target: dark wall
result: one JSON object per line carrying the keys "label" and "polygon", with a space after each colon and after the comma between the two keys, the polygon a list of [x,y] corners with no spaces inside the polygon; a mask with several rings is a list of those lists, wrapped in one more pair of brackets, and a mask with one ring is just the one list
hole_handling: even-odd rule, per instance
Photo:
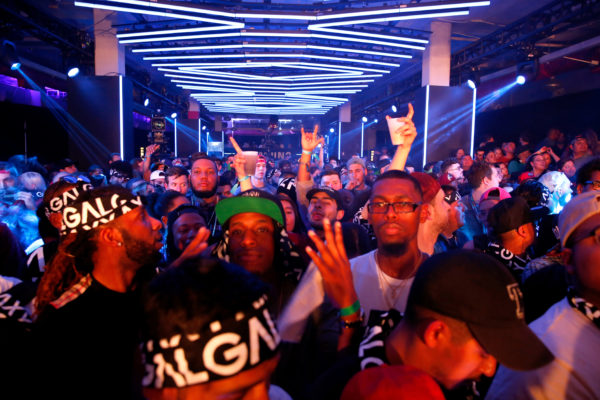
{"label": "dark wall", "polygon": [[550,127],[557,127],[570,137],[590,127],[600,133],[600,90],[595,90],[575,94],[558,97],[543,101],[497,110],[484,112],[477,115],[476,126],[476,147],[485,134],[491,134],[498,142],[510,140],[516,141],[521,133],[526,131],[530,133],[534,143],[541,141]]}
{"label": "dark wall", "polygon": [[[78,130],[79,134],[75,140],[70,140],[69,153],[73,159],[78,159],[86,169],[92,162],[102,165],[107,161],[110,153],[120,151],[119,76],[83,76],[70,80],[68,92],[69,113],[84,128]],[[131,82],[125,76],[122,80],[123,86],[123,113],[124,147],[125,159],[130,160],[134,155],[132,97],[132,86]]]}
{"label": "dark wall", "polygon": [[0,146],[0,160],[5,160],[16,154],[24,154],[24,124],[27,124],[27,135],[28,157],[37,156],[42,163],[47,163],[67,157],[68,151],[68,138],[66,130],[61,126],[49,110],[45,108],[5,102],[0,102],[0,119],[2,123],[2,146]]}

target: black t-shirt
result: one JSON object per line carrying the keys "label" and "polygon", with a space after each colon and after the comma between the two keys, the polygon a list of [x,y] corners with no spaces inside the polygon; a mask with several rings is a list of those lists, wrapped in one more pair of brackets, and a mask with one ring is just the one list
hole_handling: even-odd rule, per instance
{"label": "black t-shirt", "polygon": [[26,279],[34,280],[40,279],[45,270],[45,266],[49,264],[56,253],[57,253],[59,241],[53,241],[44,244],[33,251],[27,256],[27,267],[25,275]]}
{"label": "black t-shirt", "polygon": [[139,326],[140,316],[137,293],[121,293],[110,290],[92,279],[91,285],[71,301],[58,308],[51,307],[41,314],[34,327],[34,335],[37,353],[38,379],[47,398],[100,398],[104,399],[141,398],[141,360],[139,354]]}

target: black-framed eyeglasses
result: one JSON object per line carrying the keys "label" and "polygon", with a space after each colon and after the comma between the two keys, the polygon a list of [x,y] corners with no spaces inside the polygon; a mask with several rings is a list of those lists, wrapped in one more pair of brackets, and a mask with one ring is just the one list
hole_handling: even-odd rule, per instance
{"label": "black-framed eyeglasses", "polygon": [[600,190],[600,181],[596,180],[592,181],[588,181],[584,182],[584,185],[591,185],[594,190]]}
{"label": "black-framed eyeglasses", "polygon": [[387,213],[391,204],[395,213],[412,213],[423,203],[419,202],[396,202],[392,203],[384,202],[373,202],[367,205],[369,213],[380,214]]}

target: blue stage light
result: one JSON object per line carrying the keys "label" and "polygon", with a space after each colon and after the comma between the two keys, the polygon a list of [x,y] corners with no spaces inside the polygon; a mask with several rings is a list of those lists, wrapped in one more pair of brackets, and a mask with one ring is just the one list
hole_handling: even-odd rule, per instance
{"label": "blue stage light", "polygon": [[14,62],[11,66],[11,70],[17,70],[21,67],[21,63],[19,62]]}
{"label": "blue stage light", "polygon": [[67,73],[68,77],[73,78],[78,75],[80,71],[78,67],[72,67],[74,68],[70,68]]}
{"label": "blue stage light", "polygon": [[177,118],[177,114],[178,113],[174,112],[171,114],[171,118],[173,119]]}
{"label": "blue stage light", "polygon": [[516,79],[516,83],[520,85],[523,85],[526,81],[526,80],[525,76],[521,75],[519,75]]}
{"label": "blue stage light", "polygon": [[329,131],[331,132],[329,133],[334,133],[335,131],[333,127],[332,128],[331,127]]}
{"label": "blue stage light", "polygon": [[374,119],[374,123],[378,123],[378,119],[376,119],[378,118]]}
{"label": "blue stage light", "polygon": [[476,85],[474,81],[470,79],[467,82],[468,87],[469,87],[474,90],[476,87]]}
{"label": "blue stage light", "polygon": [[146,108],[148,106],[150,102],[149,98],[145,98],[145,99],[143,103],[143,104]]}
{"label": "blue stage light", "polygon": [[365,123],[368,121],[367,117],[362,116],[364,117],[362,117],[362,122]]}
{"label": "blue stage light", "polygon": [[397,112],[397,107],[394,105],[392,105],[391,108],[392,112],[395,113]]}

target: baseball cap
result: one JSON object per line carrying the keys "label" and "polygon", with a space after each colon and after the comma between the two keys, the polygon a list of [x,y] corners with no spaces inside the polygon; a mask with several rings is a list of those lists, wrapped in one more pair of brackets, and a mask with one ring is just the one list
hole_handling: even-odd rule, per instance
{"label": "baseball cap", "polygon": [[481,253],[465,250],[457,250],[434,255],[425,261],[417,271],[407,300],[407,310],[420,306],[446,316],[465,322],[473,336],[484,349],[506,367],[516,370],[532,370],[547,364],[553,360],[553,355],[527,325],[524,319],[523,297],[519,285],[505,266],[491,256]]}
{"label": "baseball cap", "polygon": [[241,193],[239,196],[224,199],[218,202],[215,208],[215,212],[219,223],[223,226],[233,216],[242,213],[252,212],[261,214],[270,217],[281,225],[285,225],[282,207],[277,198],[266,192],[256,189],[252,189]]}
{"label": "baseball cap", "polygon": [[338,210],[343,209],[343,206],[340,194],[335,190],[329,187],[325,186],[319,186],[313,188],[307,193],[306,198],[310,201],[315,194],[320,193],[325,193],[331,198],[336,201],[337,206]]}
{"label": "baseball cap", "polygon": [[116,161],[110,164],[109,176],[111,177],[115,175],[121,175],[126,178],[131,178],[133,174],[131,165],[128,163],[124,161]]}
{"label": "baseball cap", "polygon": [[560,214],[558,220],[558,226],[560,234],[560,243],[563,248],[569,247],[577,240],[586,236],[600,225],[600,192],[596,191],[590,191],[578,195],[568,202]]}
{"label": "baseball cap", "polygon": [[438,180],[438,181],[440,184],[441,185],[448,185],[455,181],[456,179],[455,177],[447,173],[443,174],[442,174]]}
{"label": "baseball cap", "polygon": [[150,176],[150,180],[163,179],[165,179],[165,172],[161,170],[156,170],[152,172]]}
{"label": "baseball cap", "polygon": [[461,199],[461,196],[456,187],[455,187],[451,185],[442,185],[441,188],[443,190],[444,194],[444,200],[449,204],[451,204]]}
{"label": "baseball cap", "polygon": [[422,172],[414,172],[410,175],[418,181],[422,191],[423,195],[423,201],[427,203],[431,202],[435,197],[441,188],[441,186],[437,180],[430,175],[426,173]]}
{"label": "baseball cap", "polygon": [[528,223],[533,222],[533,218],[531,214],[529,206],[524,198],[517,196],[502,200],[490,209],[488,215],[488,222],[494,233],[499,234],[510,231]]}
{"label": "baseball cap", "polygon": [[485,191],[482,195],[479,201],[479,204],[486,200],[495,200],[500,201],[505,199],[512,198],[511,197],[510,193],[503,189],[499,187],[494,187]]}
{"label": "baseball cap", "polygon": [[389,399],[393,398],[400,399],[422,399],[439,400],[446,399],[440,387],[432,377],[419,369],[405,365],[382,365],[380,366],[366,369],[353,376],[344,389],[340,400],[368,400]]}

